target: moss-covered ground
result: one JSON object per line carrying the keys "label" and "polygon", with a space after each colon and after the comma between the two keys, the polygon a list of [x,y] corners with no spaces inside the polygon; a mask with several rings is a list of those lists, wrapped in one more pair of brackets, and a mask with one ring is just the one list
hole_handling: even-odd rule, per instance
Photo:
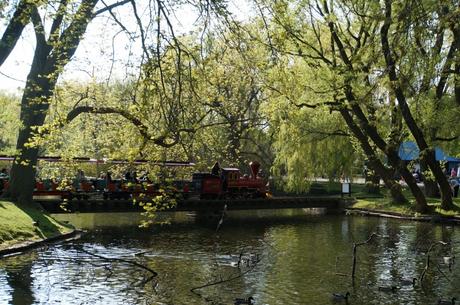
{"label": "moss-covered ground", "polygon": [[31,204],[23,206],[14,204],[8,201],[0,201],[0,250],[23,243],[37,241],[61,234],[70,232],[74,229],[69,226],[60,223],[53,219],[53,218]]}

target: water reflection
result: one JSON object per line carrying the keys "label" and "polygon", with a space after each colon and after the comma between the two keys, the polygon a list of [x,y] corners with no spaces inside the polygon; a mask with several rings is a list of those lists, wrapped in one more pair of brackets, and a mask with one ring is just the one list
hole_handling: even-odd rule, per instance
{"label": "water reflection", "polygon": [[[440,297],[451,298],[460,292],[460,268],[458,264],[448,264],[446,258],[458,252],[460,241],[459,228],[422,223],[402,222],[384,219],[346,216],[304,216],[300,219],[294,218],[268,222],[268,219],[257,221],[226,221],[217,233],[214,225],[196,225],[191,222],[142,230],[135,226],[107,227],[108,219],[103,219],[103,229],[96,225],[82,239],[71,244],[57,245],[18,257],[10,257],[0,261],[0,304],[233,304],[233,298],[253,296],[258,304],[331,304],[331,292],[351,292],[350,304],[435,304]],[[366,240],[373,231],[379,235],[373,242],[358,249],[357,277],[354,286],[346,275],[351,273],[352,243]],[[425,269],[428,255],[430,260],[423,286],[398,285],[401,279],[419,278]],[[394,293],[380,291],[378,286],[402,286]],[[440,240],[451,241],[450,245],[431,245]],[[148,269],[155,270],[159,275],[152,279]],[[94,218],[90,222],[97,223]]]}

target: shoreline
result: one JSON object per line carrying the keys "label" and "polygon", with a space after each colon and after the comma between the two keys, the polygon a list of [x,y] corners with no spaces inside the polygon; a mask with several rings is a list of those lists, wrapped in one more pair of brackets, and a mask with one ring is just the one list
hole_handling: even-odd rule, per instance
{"label": "shoreline", "polygon": [[0,208],[2,212],[0,215],[0,258],[6,256],[20,253],[55,242],[68,240],[72,238],[76,238],[79,232],[76,228],[71,225],[63,223],[58,221],[39,207],[33,203],[27,204],[18,204],[3,198],[0,202]]}
{"label": "shoreline", "polygon": [[57,235],[37,241],[31,241],[19,243],[10,247],[0,250],[0,259],[11,256],[18,255],[22,254],[31,250],[46,246],[46,245],[59,242],[63,242],[75,240],[80,238],[83,232],[79,230],[75,229],[70,232]]}
{"label": "shoreline", "polygon": [[390,218],[403,220],[424,222],[441,223],[446,223],[460,225],[460,216],[450,216],[430,215],[412,216],[401,213],[396,212],[386,211],[375,209],[377,210],[362,208],[358,208],[349,207],[344,208],[345,214],[354,214],[366,216]]}

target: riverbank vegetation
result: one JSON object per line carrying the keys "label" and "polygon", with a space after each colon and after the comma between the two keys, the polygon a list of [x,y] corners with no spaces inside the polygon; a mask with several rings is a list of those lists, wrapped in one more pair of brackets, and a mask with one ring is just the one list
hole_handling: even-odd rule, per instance
{"label": "riverbank vegetation", "polygon": [[[257,159],[269,173],[276,188],[292,193],[303,193],[309,190],[315,177],[323,176],[333,181],[365,172],[374,186],[382,179],[391,202],[412,205],[418,213],[430,212],[429,199],[437,193],[442,210],[456,209],[442,162],[436,159],[435,148],[442,147],[452,156],[460,153],[460,134],[455,122],[460,110],[459,53],[460,32],[457,4],[430,0],[421,5],[416,1],[383,1],[375,4],[362,0],[292,2],[253,1],[249,3],[256,13],[239,22],[225,2],[218,1],[208,5],[192,1],[187,4],[200,12],[194,28],[179,32],[172,20],[179,7],[173,4],[160,2],[145,9],[158,21],[144,20],[135,1],[122,1],[107,5],[96,0],[84,0],[76,4],[54,1],[13,1],[1,7],[0,17],[6,25],[0,45],[0,67],[10,55],[27,24],[32,24],[36,46],[26,84],[17,104],[20,121],[2,128],[2,152],[16,152],[17,160],[12,167],[9,194],[14,202],[31,203],[38,154],[116,159],[185,160],[195,162],[199,171],[218,160],[224,165],[243,167],[249,160]],[[111,66],[107,78],[93,77],[84,81],[65,76],[66,71],[90,26],[99,15],[113,20],[114,36],[124,35],[129,39],[125,49],[136,49],[141,56],[130,55],[121,70],[130,71],[118,77],[112,75],[113,68],[121,64],[113,59],[113,52],[102,50]],[[416,142],[420,150],[419,162],[426,187],[422,190],[412,174],[412,165],[399,157],[399,144],[409,140]],[[402,176],[411,194],[405,192],[398,181]],[[1,95],[2,100],[11,100],[10,96]],[[134,30],[124,24],[135,24]],[[13,134],[17,141],[10,141]]]}
{"label": "riverbank vegetation", "polygon": [[450,217],[454,216],[459,217],[460,215],[460,200],[456,198],[454,200],[454,208],[450,210],[446,210],[442,209],[441,204],[439,198],[428,198],[428,210],[424,213],[420,213],[415,209],[414,205],[401,204],[397,204],[393,203],[386,198],[377,198],[373,197],[371,198],[363,198],[359,199],[350,207],[357,209],[363,209],[371,211],[380,212],[388,212],[395,213],[410,217],[420,215],[429,215],[434,216],[436,215]]}
{"label": "riverbank vegetation", "polygon": [[0,202],[0,250],[2,250],[12,246],[17,246],[23,243],[28,243],[38,241],[61,234],[71,232],[74,228],[60,223],[42,211],[30,205],[20,205],[4,200],[0,201]]}
{"label": "riverbank vegetation", "polygon": [[409,190],[405,189],[403,191],[411,204],[400,203],[396,203],[390,200],[388,196],[384,196],[385,190],[380,197],[373,196],[369,196],[365,193],[356,194],[356,202],[351,205],[350,208],[357,209],[362,209],[377,212],[387,212],[394,213],[409,217],[418,216],[430,216],[437,217],[435,216],[448,217],[458,217],[460,220],[460,198],[453,198],[453,207],[448,210],[443,209],[440,198],[427,197],[427,208],[425,212],[421,213],[417,210],[414,200]]}

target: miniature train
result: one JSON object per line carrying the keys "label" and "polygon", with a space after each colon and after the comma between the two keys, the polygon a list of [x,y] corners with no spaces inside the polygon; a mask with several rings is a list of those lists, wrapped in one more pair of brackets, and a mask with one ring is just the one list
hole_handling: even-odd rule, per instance
{"label": "miniature train", "polygon": [[239,198],[243,197],[252,198],[260,198],[266,197],[267,191],[267,181],[261,177],[259,175],[260,164],[255,161],[250,163],[251,175],[241,175],[239,168],[222,168],[219,175],[212,173],[194,173],[192,177],[192,181],[195,192],[199,194],[201,199],[234,198]]}
{"label": "miniature train", "polygon": [[[186,199],[192,197],[203,199],[222,199],[245,198],[265,198],[268,191],[267,181],[259,175],[260,164],[256,161],[250,163],[251,175],[242,175],[238,168],[219,168],[218,172],[210,173],[194,173],[191,180],[179,180],[173,181],[167,190],[181,198]],[[74,181],[73,185],[64,187],[60,186],[58,182],[51,180],[40,180],[36,181],[33,196],[35,200],[52,199],[80,200],[97,199],[111,200],[124,199],[134,199],[138,200],[151,199],[161,192],[159,184],[154,184],[147,181],[130,182],[125,180],[90,179],[86,179],[78,182]],[[9,182],[7,176],[0,179],[0,194],[8,188]],[[162,185],[161,189],[166,189]]]}

